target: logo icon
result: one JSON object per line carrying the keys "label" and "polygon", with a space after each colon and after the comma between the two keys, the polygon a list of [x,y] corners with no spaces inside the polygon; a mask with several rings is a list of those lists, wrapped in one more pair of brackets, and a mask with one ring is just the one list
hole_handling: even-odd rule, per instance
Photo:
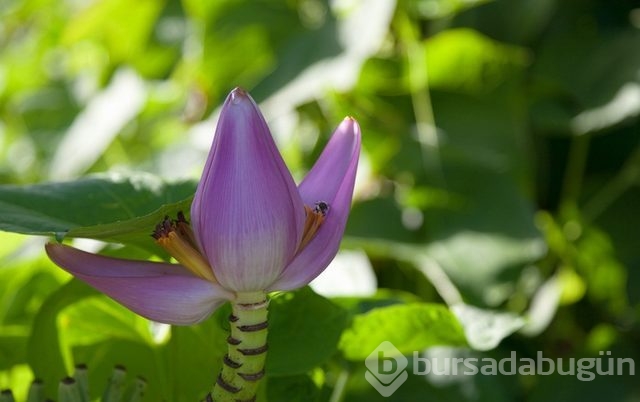
{"label": "logo icon", "polygon": [[384,341],[368,356],[365,362],[367,369],[365,373],[365,379],[384,397],[389,397],[407,380],[408,376],[406,369],[408,362],[407,358],[390,342]]}

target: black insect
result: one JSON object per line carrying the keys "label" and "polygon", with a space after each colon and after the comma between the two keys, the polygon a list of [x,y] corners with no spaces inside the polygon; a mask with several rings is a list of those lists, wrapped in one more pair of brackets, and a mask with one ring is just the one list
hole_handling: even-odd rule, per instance
{"label": "black insect", "polygon": [[330,208],[328,203],[327,203],[323,201],[318,201],[317,203],[316,201],[314,208],[314,212],[322,214],[322,216],[326,216]]}

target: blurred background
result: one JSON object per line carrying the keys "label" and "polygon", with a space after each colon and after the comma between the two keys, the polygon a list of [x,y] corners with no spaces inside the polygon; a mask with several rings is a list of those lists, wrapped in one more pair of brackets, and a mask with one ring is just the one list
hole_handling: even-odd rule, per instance
{"label": "blurred background", "polygon": [[[347,114],[359,120],[364,138],[354,205],[337,268],[329,271],[314,288],[326,295],[374,294],[377,288],[403,292],[421,300],[457,305],[461,302],[522,320],[489,356],[506,356],[513,350],[526,357],[542,350],[547,357],[597,357],[600,350],[640,360],[640,4],[631,0],[289,0],[167,1],[83,0],[0,0],[0,183],[16,185],[71,180],[93,173],[112,171],[145,171],[171,180],[198,179],[214,132],[218,109],[229,91],[238,85],[249,91],[262,108],[285,159],[298,181],[313,163],[335,127]],[[10,387],[23,396],[38,362],[46,366],[46,349],[32,349],[38,343],[34,320],[53,320],[60,326],[87,311],[107,317],[113,303],[96,313],[88,303],[61,315],[43,313],[44,302],[69,280],[43,257],[42,240],[0,232],[0,388]],[[413,378],[388,400],[507,401],[640,401],[640,387],[632,376],[600,376],[586,383],[569,376],[477,376],[443,383]],[[106,340],[77,332],[57,333],[73,361],[84,360],[99,373],[110,371],[115,357],[107,355],[111,347],[132,342],[121,327]],[[348,382],[343,401],[368,401],[382,399],[367,383]],[[196,400],[176,385],[151,386],[149,400]],[[146,348],[129,364],[154,380],[160,377]],[[325,376],[315,400],[328,400],[335,386],[330,369],[322,369]],[[136,320],[127,315],[123,328]]]}

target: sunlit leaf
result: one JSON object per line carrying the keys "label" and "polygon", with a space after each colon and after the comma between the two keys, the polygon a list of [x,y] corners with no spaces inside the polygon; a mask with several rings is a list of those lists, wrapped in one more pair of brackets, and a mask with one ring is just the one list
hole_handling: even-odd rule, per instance
{"label": "sunlit leaf", "polygon": [[492,0],[416,0],[408,3],[409,8],[424,18],[435,19],[449,17],[467,9],[481,5]]}
{"label": "sunlit leaf", "polygon": [[462,327],[453,314],[443,305],[420,303],[396,305],[374,309],[364,314],[354,317],[352,325],[343,334],[340,340],[339,348],[346,358],[350,360],[364,360],[384,341],[390,341],[401,353],[410,353],[414,351],[419,351],[432,346],[465,346],[466,343]]}
{"label": "sunlit leaf", "polygon": [[110,300],[105,297],[98,297],[80,301],[66,308],[58,315],[58,326],[64,345],[88,345],[115,338],[131,340],[136,342],[153,344],[150,322]]}
{"label": "sunlit leaf", "polygon": [[[71,280],[47,298],[35,318],[28,344],[28,360],[37,378],[64,378],[70,371],[72,367],[70,352],[61,342],[57,324],[58,316],[63,309],[77,301],[97,293],[91,287],[77,280]],[[55,383],[49,382],[45,384],[50,395],[54,395],[55,389]]]}
{"label": "sunlit leaf", "polygon": [[66,237],[80,237],[127,243],[152,244],[149,237],[157,223],[161,221],[165,215],[173,216],[181,210],[188,214],[191,197],[195,189],[194,183],[190,182],[167,183],[151,175],[108,175],[91,177],[73,182],[50,183],[27,186],[0,186],[0,230],[36,235],[52,235],[60,240]]}
{"label": "sunlit leaf", "polygon": [[63,43],[68,46],[86,40],[92,40],[106,45],[110,55],[114,58],[113,62],[120,62],[132,59],[143,50],[153,29],[155,19],[161,10],[162,2],[143,1],[130,4],[122,0],[108,0],[90,4],[71,18],[63,33],[62,38]]}
{"label": "sunlit leaf", "polygon": [[425,54],[429,77],[429,85],[434,88],[475,93],[490,91],[523,71],[527,63],[527,54],[524,49],[513,46],[502,44],[469,29],[451,29],[436,35],[425,42]]}

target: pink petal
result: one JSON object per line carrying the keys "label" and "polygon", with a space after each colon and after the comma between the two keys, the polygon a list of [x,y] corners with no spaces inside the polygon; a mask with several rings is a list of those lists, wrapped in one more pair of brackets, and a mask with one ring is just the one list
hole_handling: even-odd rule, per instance
{"label": "pink petal", "polygon": [[290,290],[306,285],[323,271],[335,256],[339,248],[350,210],[361,143],[360,128],[355,120],[348,117],[338,127],[318,160],[298,188],[305,204],[312,206],[320,200],[329,203],[330,209],[322,225],[313,239],[289,264],[279,279],[268,288],[272,290]]}
{"label": "pink petal", "polygon": [[294,182],[279,153],[264,119],[253,99],[241,89],[236,88],[228,97],[223,107],[211,150],[192,205],[191,214],[192,224],[196,237],[220,284],[235,291],[248,291],[263,290],[279,276],[285,266],[293,257],[302,235],[305,216],[304,207]]}
{"label": "pink petal", "polygon": [[187,325],[199,322],[206,318],[227,299],[233,298],[231,294],[215,284],[192,275],[180,265],[145,261],[124,260],[89,253],[63,245],[50,243],[45,246],[46,251],[52,261],[76,277],[140,315],[154,321],[178,325]]}

